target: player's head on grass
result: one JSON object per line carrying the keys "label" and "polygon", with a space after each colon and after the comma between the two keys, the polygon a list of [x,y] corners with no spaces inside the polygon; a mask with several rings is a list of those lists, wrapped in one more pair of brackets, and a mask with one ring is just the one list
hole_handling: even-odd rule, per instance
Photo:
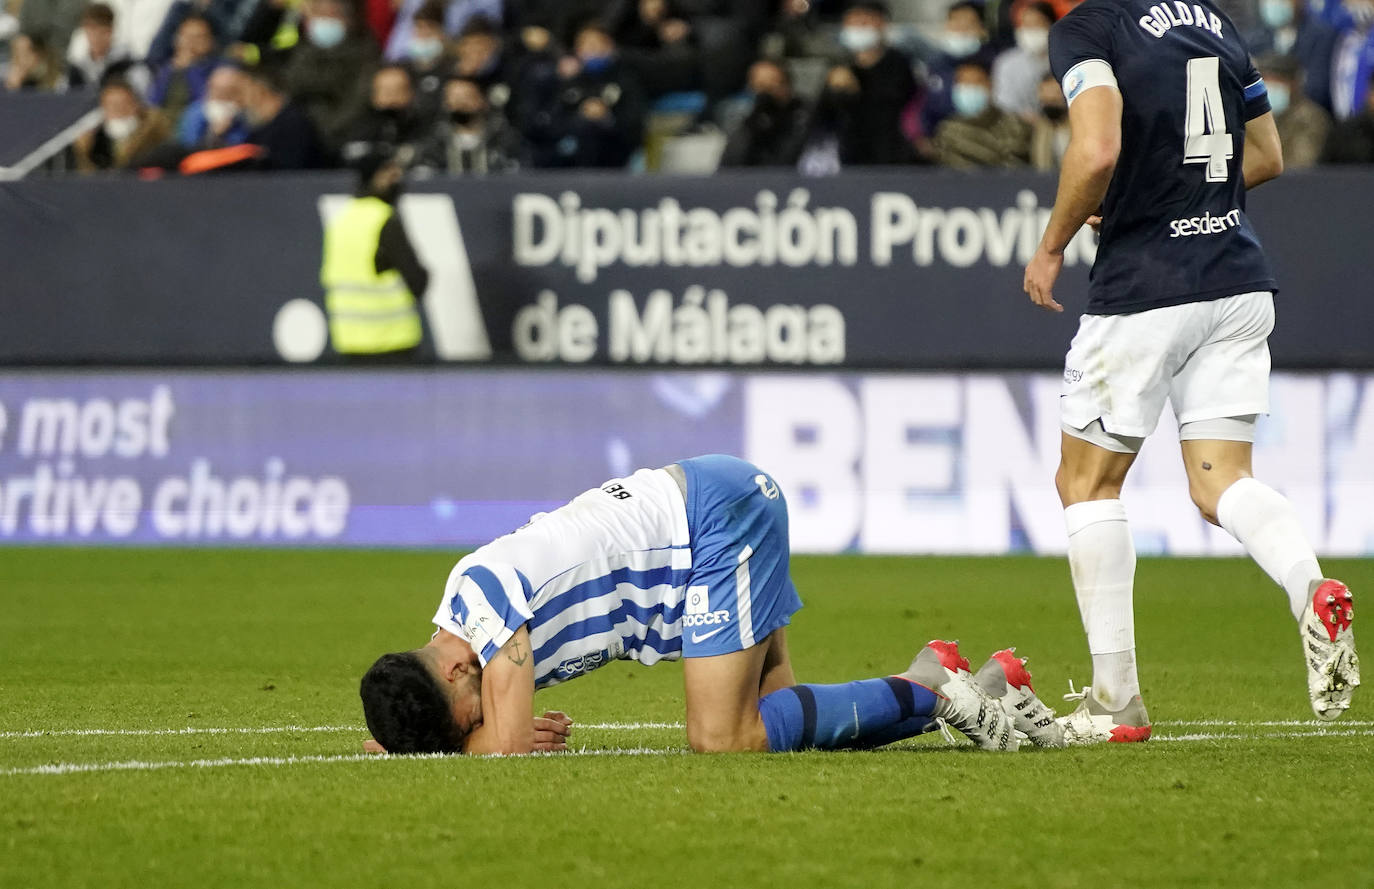
{"label": "player's head on grass", "polygon": [[446,657],[442,648],[431,645],[424,648],[382,655],[361,678],[360,691],[367,727],[376,741],[389,753],[460,753],[466,736],[480,721],[480,673],[475,663]]}

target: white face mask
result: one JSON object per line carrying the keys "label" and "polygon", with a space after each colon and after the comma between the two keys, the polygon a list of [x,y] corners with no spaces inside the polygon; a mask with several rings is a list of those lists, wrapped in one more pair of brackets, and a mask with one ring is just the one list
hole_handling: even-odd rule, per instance
{"label": "white face mask", "polygon": [[107,136],[116,143],[131,137],[138,128],[139,122],[138,117],[109,118],[103,122],[103,128]]}
{"label": "white face mask", "polygon": [[859,27],[846,27],[841,30],[839,40],[842,46],[847,50],[854,53],[860,53],[877,47],[881,41],[881,35],[878,30],[870,27],[861,26]]}
{"label": "white face mask", "polygon": [[951,31],[944,34],[942,42],[945,53],[954,58],[963,58],[977,52],[983,43],[976,35],[963,32],[955,32]]}
{"label": "white face mask", "polygon": [[1049,30],[1042,28],[1019,28],[1015,30],[1016,45],[1028,54],[1040,56],[1047,54],[1049,41]]}
{"label": "white face mask", "polygon": [[218,127],[225,125],[238,115],[240,110],[238,105],[232,101],[222,100],[206,100],[203,110],[206,120],[212,125]]}

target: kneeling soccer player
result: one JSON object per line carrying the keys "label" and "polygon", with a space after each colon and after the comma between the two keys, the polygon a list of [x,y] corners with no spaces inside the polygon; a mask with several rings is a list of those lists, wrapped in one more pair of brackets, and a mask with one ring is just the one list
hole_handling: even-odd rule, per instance
{"label": "kneeling soccer player", "polygon": [[984,749],[1017,750],[1019,732],[1036,742],[1057,747],[1062,741],[1052,713],[1035,697],[1023,663],[1008,650],[995,654],[975,678],[953,642],[931,642],[902,674],[835,685],[797,685],[786,645],[785,627],[802,604],[790,578],[786,502],[775,480],[742,459],[712,454],[613,480],[466,556],[452,569],[434,622],[439,629],[424,648],[381,656],[360,683],[364,709],[374,748],[394,752],[517,753],[565,749],[571,722],[560,713],[532,717],[534,691],[577,677],[619,658],[647,664],[684,658],[687,740],[696,751],[770,751],[872,747],[914,736],[948,722]]}

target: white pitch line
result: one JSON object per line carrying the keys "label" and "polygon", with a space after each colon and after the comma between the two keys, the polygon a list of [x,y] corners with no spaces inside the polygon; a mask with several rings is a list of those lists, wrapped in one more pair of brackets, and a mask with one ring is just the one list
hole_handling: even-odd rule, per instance
{"label": "white pitch line", "polygon": [[1223,740],[1306,739],[1328,737],[1374,736],[1374,729],[1353,729],[1328,729],[1306,732],[1271,732],[1256,734],[1247,734],[1215,732],[1192,733],[1177,735],[1159,735],[1151,739],[1169,742],[1186,741]]}
{"label": "white pitch line", "polygon": [[1343,720],[1329,721],[1310,719],[1303,720],[1254,721],[1238,720],[1159,721],[1152,724],[1157,726],[1194,727],[1216,726],[1221,727],[1299,727],[1322,728],[1335,726],[1356,727],[1367,727],[1374,726],[1374,721],[1362,720]]}
{"label": "white pitch line", "polygon": [[[23,776],[57,776],[88,773],[130,771],[142,772],[175,769],[205,769],[235,766],[266,766],[273,767],[314,764],[373,762],[390,762],[457,758],[446,754],[422,754],[399,756],[389,756],[369,754],[339,754],[306,756],[223,758],[182,761],[149,761],[135,760],[88,763],[57,763],[0,770],[0,777]],[[540,753],[528,754],[528,758],[548,758],[560,756],[666,756],[687,755],[687,750],[637,747],[633,748],[577,750],[566,753]],[[478,758],[510,758],[495,755]]]}
{"label": "white pitch line", "polygon": [[[342,725],[306,726],[289,725],[285,726],[245,727],[198,727],[151,729],[108,729],[104,728],[0,731],[0,740],[51,737],[125,736],[134,737],[160,736],[281,734],[286,733],[366,733],[366,727]],[[684,723],[652,722],[612,723],[591,723],[583,724],[574,722],[573,729],[608,730],[653,730],[657,729],[678,730],[685,728]]]}

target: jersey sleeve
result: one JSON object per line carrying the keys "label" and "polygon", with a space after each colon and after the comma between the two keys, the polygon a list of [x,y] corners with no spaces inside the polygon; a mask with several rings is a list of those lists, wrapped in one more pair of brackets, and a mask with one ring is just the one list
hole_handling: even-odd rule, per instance
{"label": "jersey sleeve", "polygon": [[1052,71],[1061,84],[1066,100],[1070,104],[1083,92],[1095,86],[1117,86],[1113,70],[1114,46],[1113,30],[1117,21],[1116,13],[1108,7],[1084,4],[1053,25],[1050,36],[1050,62]]}
{"label": "jersey sleeve", "polygon": [[1267,88],[1260,74],[1252,61],[1247,63],[1247,68],[1242,80],[1244,92],[1245,119],[1249,121],[1271,111],[1271,108],[1267,93]]}
{"label": "jersey sleeve", "polygon": [[461,572],[457,569],[450,575],[443,599],[433,621],[438,626],[463,638],[471,645],[484,668],[520,627],[533,618],[530,602],[532,591],[528,578],[511,566],[494,565],[468,565]]}

